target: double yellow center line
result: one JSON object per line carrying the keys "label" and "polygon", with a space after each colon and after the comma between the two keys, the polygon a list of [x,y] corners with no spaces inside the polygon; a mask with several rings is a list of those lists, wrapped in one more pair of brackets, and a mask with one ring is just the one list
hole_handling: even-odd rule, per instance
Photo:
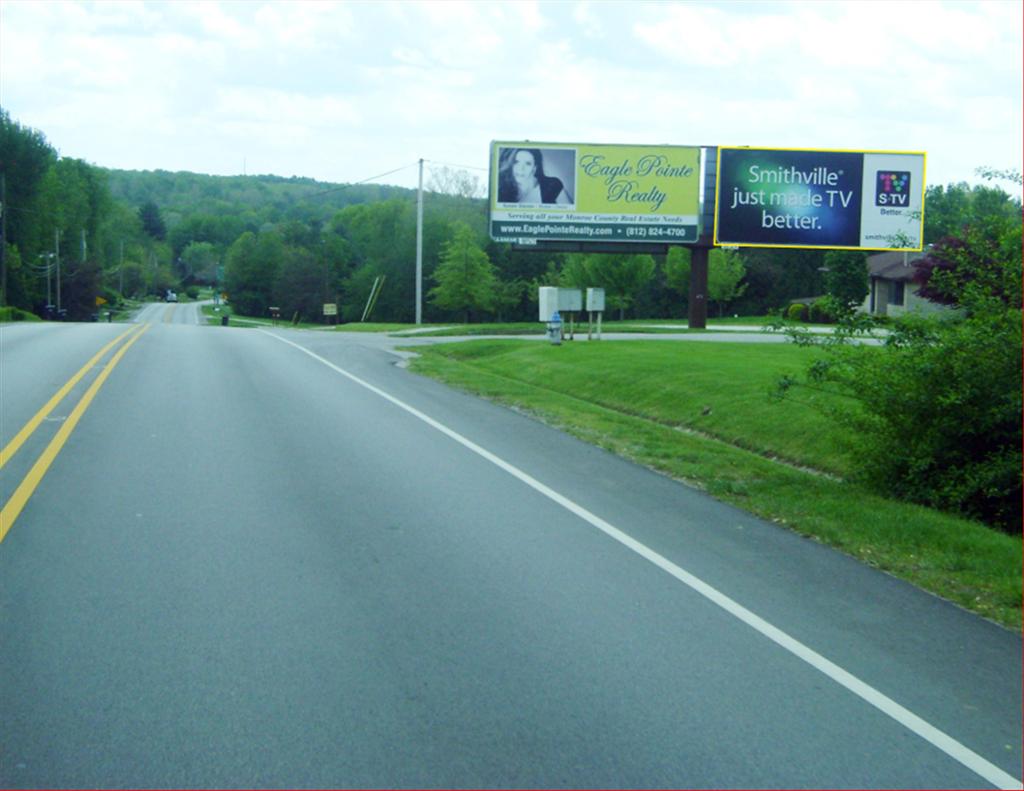
{"label": "double yellow center line", "polygon": [[113,348],[123,343],[78,402],[39,458],[0,511],[0,542],[2,542],[88,407],[99,390],[126,352],[151,325],[134,326],[120,335],[102,348],[77,372],[56,393],[26,424],[19,432],[0,452],[0,470],[13,457],[26,441],[83,377]]}

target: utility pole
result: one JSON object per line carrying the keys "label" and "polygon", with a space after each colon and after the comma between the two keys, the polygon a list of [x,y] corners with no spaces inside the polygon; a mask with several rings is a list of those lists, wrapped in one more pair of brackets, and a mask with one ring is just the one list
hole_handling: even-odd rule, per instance
{"label": "utility pole", "polygon": [[419,158],[419,180],[417,204],[416,262],[416,300],[415,323],[418,325],[422,324],[422,251],[423,219],[423,168],[424,160]]}
{"label": "utility pole", "polygon": [[6,250],[7,243],[6,224],[7,207],[6,202],[6,189],[5,174],[0,172],[0,307],[7,305],[7,283]]}
{"label": "utility pole", "polygon": [[123,260],[124,242],[122,238],[120,242],[119,271],[119,293],[123,299],[124,292],[123,283]]}
{"label": "utility pole", "polygon": [[59,319],[61,312],[61,282],[60,259],[60,228],[55,229],[55,245],[56,267],[56,283],[57,305],[57,314]]}

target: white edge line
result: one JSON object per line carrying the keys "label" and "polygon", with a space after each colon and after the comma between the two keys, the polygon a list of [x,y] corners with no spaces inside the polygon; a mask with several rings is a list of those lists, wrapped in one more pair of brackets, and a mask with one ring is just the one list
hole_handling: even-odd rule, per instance
{"label": "white edge line", "polygon": [[301,345],[261,329],[262,333],[297,349],[355,383],[390,402],[490,462],[609,536],[669,574],[690,588],[908,729],[999,789],[1024,789],[1024,784],[950,736],[916,715],[890,698],[755,614],[716,589],[602,519],[499,457],[413,407],[339,367]]}

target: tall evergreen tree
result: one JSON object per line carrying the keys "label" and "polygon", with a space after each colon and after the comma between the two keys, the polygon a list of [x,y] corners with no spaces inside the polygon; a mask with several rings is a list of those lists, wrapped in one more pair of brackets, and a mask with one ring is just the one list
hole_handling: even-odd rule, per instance
{"label": "tall evergreen tree", "polygon": [[497,281],[496,270],[485,252],[477,243],[472,230],[465,223],[456,223],[453,239],[445,245],[440,264],[433,275],[437,284],[429,293],[429,298],[432,303],[446,310],[463,312],[468,324],[474,312],[488,311],[493,307]]}
{"label": "tall evergreen tree", "polygon": [[154,202],[148,201],[139,208],[139,216],[144,228],[145,232],[154,239],[160,241],[165,241],[167,234],[167,229],[158,207]]}

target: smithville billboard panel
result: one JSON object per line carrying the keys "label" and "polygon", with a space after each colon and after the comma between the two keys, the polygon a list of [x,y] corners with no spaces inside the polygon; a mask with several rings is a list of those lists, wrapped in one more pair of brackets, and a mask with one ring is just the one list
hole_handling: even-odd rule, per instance
{"label": "smithville billboard panel", "polygon": [[919,152],[855,151],[720,148],[717,172],[714,241],[716,245],[741,246],[881,250],[922,250],[925,155]]}
{"label": "smithville billboard panel", "polygon": [[699,209],[700,147],[510,142],[492,142],[490,154],[490,235],[495,241],[524,242],[531,240],[570,241],[584,243],[612,242],[653,243],[692,243],[698,239]]}

